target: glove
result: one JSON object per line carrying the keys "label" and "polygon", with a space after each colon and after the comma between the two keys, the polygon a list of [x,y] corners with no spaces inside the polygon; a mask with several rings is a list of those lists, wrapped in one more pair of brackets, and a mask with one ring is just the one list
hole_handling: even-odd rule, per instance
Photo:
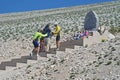
{"label": "glove", "polygon": [[55,34],[52,32],[51,35],[52,36]]}

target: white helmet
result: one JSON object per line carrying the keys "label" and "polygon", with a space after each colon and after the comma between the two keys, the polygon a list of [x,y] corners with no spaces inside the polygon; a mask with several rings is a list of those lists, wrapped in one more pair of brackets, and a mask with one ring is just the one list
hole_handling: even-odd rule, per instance
{"label": "white helmet", "polygon": [[54,25],[57,25],[59,23],[55,22]]}
{"label": "white helmet", "polygon": [[54,26],[57,26],[59,24],[56,22],[55,21]]}

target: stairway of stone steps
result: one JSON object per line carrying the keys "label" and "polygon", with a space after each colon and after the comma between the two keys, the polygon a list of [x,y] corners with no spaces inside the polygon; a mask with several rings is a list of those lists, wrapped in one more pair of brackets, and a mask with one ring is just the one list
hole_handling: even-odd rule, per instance
{"label": "stairway of stone steps", "polygon": [[83,39],[78,39],[80,40],[71,40],[66,42],[62,42],[61,44],[60,51],[65,51],[66,48],[72,48],[73,50],[74,46],[74,45],[83,46]]}
{"label": "stairway of stone steps", "polygon": [[[17,66],[17,68],[20,67],[30,64],[37,62],[38,59],[36,55],[36,58],[31,58],[29,54],[25,54],[27,55],[22,55],[18,57],[14,57],[8,60],[4,61],[3,60],[0,64],[0,72],[3,71],[11,70],[16,68]],[[73,49],[74,49],[75,44],[76,45],[79,46],[83,46],[83,40],[81,39],[78,40],[73,40],[65,42],[61,42],[60,50],[58,51],[55,50],[55,48],[51,48],[49,53],[42,52],[39,54],[40,58],[38,58],[42,60],[46,60],[46,59],[56,55],[58,57],[60,57],[60,54],[62,58],[63,55],[63,58],[66,54],[65,55],[64,53],[69,51]],[[62,52],[63,54],[61,54]]]}

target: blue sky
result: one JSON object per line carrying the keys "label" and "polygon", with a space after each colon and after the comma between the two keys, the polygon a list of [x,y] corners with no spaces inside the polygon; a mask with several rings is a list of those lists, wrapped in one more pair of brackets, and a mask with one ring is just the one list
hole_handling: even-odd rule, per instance
{"label": "blue sky", "polygon": [[50,9],[55,8],[68,7],[73,6],[84,5],[89,4],[100,3],[105,2],[112,1],[114,0],[0,0],[0,14],[6,13],[19,12],[29,11],[38,10]]}

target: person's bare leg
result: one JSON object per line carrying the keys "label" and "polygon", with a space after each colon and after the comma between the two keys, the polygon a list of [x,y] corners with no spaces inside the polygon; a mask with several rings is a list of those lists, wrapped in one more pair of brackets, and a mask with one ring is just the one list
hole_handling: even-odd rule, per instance
{"label": "person's bare leg", "polygon": [[47,44],[47,52],[49,52],[49,44]]}
{"label": "person's bare leg", "polygon": [[35,53],[36,49],[35,47],[32,51],[32,53],[30,53],[30,57],[31,56]]}
{"label": "person's bare leg", "polygon": [[56,41],[56,46],[59,51],[60,46],[60,42],[58,41]]}
{"label": "person's bare leg", "polygon": [[40,47],[37,48],[37,53],[36,54],[37,58],[38,58],[40,50]]}
{"label": "person's bare leg", "polygon": [[35,47],[32,51],[33,54],[35,51]]}
{"label": "person's bare leg", "polygon": [[44,50],[46,53],[47,49],[47,43],[45,38]]}
{"label": "person's bare leg", "polygon": [[47,52],[49,52],[50,44],[50,39],[48,37],[47,44],[46,48],[47,46]]}
{"label": "person's bare leg", "polygon": [[60,41],[58,41],[58,48],[60,48]]}
{"label": "person's bare leg", "polygon": [[39,53],[40,49],[39,51],[40,48],[38,47],[33,50],[34,51],[34,55],[35,54]]}
{"label": "person's bare leg", "polygon": [[56,41],[56,48],[58,48],[58,41]]}
{"label": "person's bare leg", "polygon": [[32,58],[35,59],[37,59],[37,55],[39,54],[40,48],[41,47],[38,47],[34,49],[34,53],[32,54]]}
{"label": "person's bare leg", "polygon": [[36,55],[37,51],[37,48],[34,48],[32,52],[33,53],[29,55],[32,56]]}
{"label": "person's bare leg", "polygon": [[49,44],[47,44],[46,47],[45,51],[48,52],[49,52]]}
{"label": "person's bare leg", "polygon": [[40,48],[39,46],[37,49],[37,54],[39,54]]}
{"label": "person's bare leg", "polygon": [[47,46],[44,46],[45,50],[46,52],[47,50]]}
{"label": "person's bare leg", "polygon": [[32,52],[33,54],[36,53],[37,53],[37,48],[34,48]]}

